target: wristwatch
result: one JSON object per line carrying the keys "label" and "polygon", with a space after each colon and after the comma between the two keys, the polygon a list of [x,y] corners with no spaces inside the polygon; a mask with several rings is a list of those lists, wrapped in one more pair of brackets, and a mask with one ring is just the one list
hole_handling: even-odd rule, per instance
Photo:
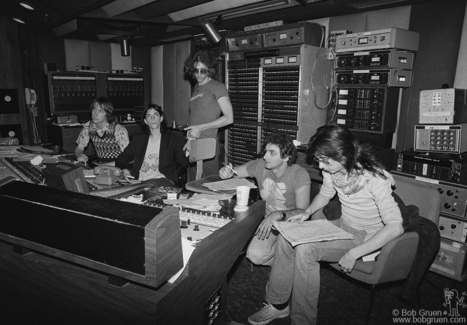
{"label": "wristwatch", "polygon": [[281,214],[282,218],[279,220],[282,221],[286,220],[287,215],[285,214],[287,213],[283,212]]}

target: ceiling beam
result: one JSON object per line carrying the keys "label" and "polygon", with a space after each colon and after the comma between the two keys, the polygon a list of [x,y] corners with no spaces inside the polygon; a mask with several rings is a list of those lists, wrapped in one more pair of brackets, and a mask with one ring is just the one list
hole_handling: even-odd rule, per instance
{"label": "ceiling beam", "polygon": [[153,18],[162,16],[173,12],[182,10],[199,5],[214,1],[212,0],[161,0],[146,6],[135,9],[136,14],[142,19],[145,20]]}
{"label": "ceiling beam", "polygon": [[78,10],[67,16],[64,16],[63,18],[48,26],[49,29],[52,29],[66,23],[71,20],[75,19],[84,14],[97,9],[115,0],[97,0],[92,3],[92,4],[88,6]]}
{"label": "ceiling beam", "polygon": [[113,17],[146,5],[157,1],[159,0],[130,0],[132,1],[124,0],[116,0],[112,2],[102,7],[102,8],[106,13],[109,17]]}

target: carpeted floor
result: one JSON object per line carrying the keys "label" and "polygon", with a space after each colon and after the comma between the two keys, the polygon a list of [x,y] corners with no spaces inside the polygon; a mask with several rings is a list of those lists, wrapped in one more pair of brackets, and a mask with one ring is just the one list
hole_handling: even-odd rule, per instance
{"label": "carpeted floor", "polygon": [[[461,283],[429,271],[420,288],[421,310],[418,312],[398,299],[399,294],[403,286],[403,281],[380,286],[376,293],[370,323],[380,325],[401,323],[400,319],[393,319],[393,314],[404,314],[409,317],[412,312],[414,317],[409,323],[429,324],[430,322],[427,318],[432,317],[431,323],[439,323],[443,313],[449,313],[449,309],[443,305],[445,301],[443,288],[456,289],[465,299],[457,309],[459,314],[454,321],[458,323],[467,323],[467,281]],[[318,321],[318,325],[350,325],[363,324],[369,297],[370,287],[353,280],[323,264],[321,271],[321,286]],[[247,317],[263,307],[265,287],[268,278],[270,267],[253,266],[245,257],[245,255],[241,255],[229,276],[226,315],[226,324],[233,323],[248,324]],[[291,325],[291,318],[276,319],[269,324],[275,325]],[[464,321],[457,320],[464,316]],[[420,317],[424,315],[425,321]]]}

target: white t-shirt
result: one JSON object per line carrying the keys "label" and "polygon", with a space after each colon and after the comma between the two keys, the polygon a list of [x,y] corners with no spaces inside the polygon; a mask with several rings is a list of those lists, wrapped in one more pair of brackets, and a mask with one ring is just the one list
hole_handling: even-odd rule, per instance
{"label": "white t-shirt", "polygon": [[161,139],[160,137],[155,141],[153,142],[149,139],[143,163],[142,164],[139,175],[139,180],[146,181],[144,180],[161,178],[165,177],[159,170],[159,165],[160,143]]}

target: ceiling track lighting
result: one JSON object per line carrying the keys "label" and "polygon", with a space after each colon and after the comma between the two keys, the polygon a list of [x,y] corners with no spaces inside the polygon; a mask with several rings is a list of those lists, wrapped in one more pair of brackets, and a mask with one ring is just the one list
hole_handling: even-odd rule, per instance
{"label": "ceiling track lighting", "polygon": [[23,7],[29,10],[35,10],[35,8],[30,4],[26,2],[20,2],[19,4]]}
{"label": "ceiling track lighting", "polygon": [[222,38],[222,37],[219,33],[214,25],[211,21],[202,21],[204,22],[200,22],[202,31],[210,42],[213,44],[217,44]]}
{"label": "ceiling track lighting", "polygon": [[22,20],[17,18],[12,18],[13,20],[19,23],[24,24],[26,23]]}
{"label": "ceiling track lighting", "polygon": [[130,56],[131,54],[131,43],[132,37],[124,37],[120,39],[121,55],[122,56]]}

